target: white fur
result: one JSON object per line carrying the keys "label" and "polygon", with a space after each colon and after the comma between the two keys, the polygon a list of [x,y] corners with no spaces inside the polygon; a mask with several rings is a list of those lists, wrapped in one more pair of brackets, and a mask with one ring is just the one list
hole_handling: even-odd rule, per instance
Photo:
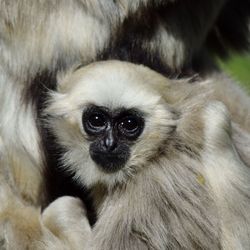
{"label": "white fur", "polygon": [[221,103],[216,102],[209,105],[204,113],[205,123],[205,147],[203,155],[203,161],[207,178],[214,192],[221,219],[222,235],[222,242],[223,249],[249,249],[250,243],[250,215],[249,211],[250,207],[249,201],[250,187],[250,170],[240,159],[237,152],[232,144],[230,135],[231,131],[229,115],[225,106]]}
{"label": "white fur", "polygon": [[[184,1],[176,1],[177,5],[172,5],[173,1],[132,0],[108,1],[104,0],[60,1],[30,1],[26,0],[14,1],[0,0],[0,113],[1,117],[0,124],[0,137],[2,142],[0,156],[0,174],[7,181],[15,195],[18,202],[20,197],[22,202],[40,206],[44,201],[43,172],[42,153],[40,149],[40,139],[37,129],[35,108],[30,99],[25,103],[23,98],[30,86],[30,81],[36,76],[45,70],[54,71],[62,65],[68,69],[74,64],[80,62],[86,64],[96,59],[97,55],[110,45],[123,28],[124,20],[128,20],[134,16],[139,18],[145,8],[154,11],[156,7],[170,4],[172,11],[166,16],[166,20],[159,20],[158,13],[156,17],[159,22],[156,26],[155,35],[148,40],[139,41],[140,45],[153,57],[158,54],[162,55],[163,63],[174,70],[180,70],[181,66],[185,64],[202,45],[209,29],[216,19],[221,7],[227,1],[223,0],[197,3],[189,9]],[[10,234],[13,249],[22,248],[17,235]],[[77,162],[82,160],[77,158],[80,153],[72,149],[72,157],[76,157]],[[92,173],[89,179],[99,178],[97,173]],[[64,132],[65,143],[70,146],[69,139]],[[157,140],[157,133],[153,136],[152,141]],[[242,106],[238,105],[236,111],[242,110]],[[124,180],[122,173],[117,179]],[[146,28],[143,19],[141,28]],[[137,93],[132,94],[136,97],[141,96]],[[111,182],[116,183],[116,176]],[[206,16],[202,11],[206,9]],[[59,249],[64,247],[61,243]],[[243,102],[243,106],[249,102]],[[22,209],[26,209],[25,205]]]}
{"label": "white fur", "polygon": [[[23,0],[11,5],[5,3],[5,1],[1,0],[0,2],[1,16],[0,24],[3,28],[0,31],[2,37],[1,50],[1,63],[6,68],[20,80],[22,76],[26,78],[27,72],[30,77],[40,69],[49,67],[51,69],[56,68],[58,59],[63,61],[67,64],[71,64],[77,60],[81,60],[81,62],[88,62],[94,58],[98,50],[102,49],[110,35],[108,20],[105,16],[105,8],[110,8],[109,4],[103,6],[95,1],[92,4],[85,1],[81,2],[74,1],[70,4],[65,0],[54,3],[47,1],[39,2],[31,2]],[[7,24],[5,20],[10,20]]]}
{"label": "white fur", "polygon": [[[192,249],[197,245],[204,249],[249,249],[250,243],[249,235],[250,231],[250,170],[239,156],[231,138],[233,131],[230,124],[230,116],[224,104],[214,101],[217,97],[214,92],[210,81],[188,85],[182,81],[171,82],[160,75],[142,66],[116,61],[96,63],[65,76],[65,80],[61,79],[59,92],[52,92],[46,112],[49,117],[47,122],[58,140],[56,141],[67,150],[62,159],[67,170],[75,174],[77,181],[93,189],[93,196],[98,214],[98,219],[91,236],[90,249],[146,249],[183,248]],[[103,173],[95,164],[89,156],[89,143],[82,127],[81,116],[88,103],[104,106],[111,109],[136,107],[145,114],[145,130],[131,148],[131,156],[124,168],[115,173]],[[171,131],[171,126],[176,126],[176,130]],[[222,83],[218,88],[224,88]]]}
{"label": "white fur", "polygon": [[[169,128],[175,124],[172,118],[171,112],[166,112],[167,106],[162,103],[161,97],[151,86],[151,81],[158,81],[159,84],[168,84],[167,80],[153,71],[150,71],[142,66],[131,67],[131,64],[117,61],[108,61],[110,62],[97,63],[88,67],[79,70],[70,77],[66,77],[66,82],[59,83],[61,93],[51,93],[50,105],[46,110],[46,114],[52,116],[49,120],[49,125],[53,130],[57,137],[60,144],[67,148],[67,152],[64,156],[63,162],[68,166],[72,166],[76,175],[76,179],[91,186],[101,181],[107,183],[111,186],[119,182],[124,182],[129,175],[133,174],[134,163],[140,161],[141,154],[145,157],[152,154],[151,149],[153,144],[159,142],[161,133],[168,133]],[[124,169],[113,174],[107,174],[99,170],[89,155],[89,143],[85,132],[82,125],[82,114],[87,104],[92,104],[107,107],[113,110],[119,108],[136,108],[140,110],[145,114],[146,126],[143,133],[139,139],[137,144],[132,148],[131,158]],[[149,149],[144,140],[151,141]],[[62,86],[67,86],[67,94]],[[68,82],[72,83],[70,88]],[[137,148],[140,149],[137,154]],[[143,152],[140,150],[144,147]]]}
{"label": "white fur", "polygon": [[8,85],[0,84],[0,116],[3,118],[0,122],[0,133],[2,142],[0,164],[7,169],[7,173],[12,176],[13,180],[16,184],[16,188],[20,190],[21,193],[25,194],[25,198],[36,205],[41,202],[43,194],[41,193],[42,177],[41,178],[43,169],[41,165],[42,157],[39,145],[39,137],[36,123],[34,119],[32,107],[30,104],[26,106],[19,103],[22,102],[22,87],[17,85],[14,81],[7,78],[5,73],[0,69],[0,82],[8,82]]}
{"label": "white fur", "polygon": [[90,244],[91,237],[89,224],[82,204],[78,199],[70,197],[64,197],[57,200],[50,204],[41,215],[41,211],[33,206],[29,206],[23,203],[21,197],[16,196],[8,185],[1,181],[0,188],[0,197],[1,201],[0,210],[0,218],[1,222],[0,227],[0,247],[7,250],[18,249],[23,250],[31,249],[42,250],[49,249],[51,250],[88,249],[84,247]]}

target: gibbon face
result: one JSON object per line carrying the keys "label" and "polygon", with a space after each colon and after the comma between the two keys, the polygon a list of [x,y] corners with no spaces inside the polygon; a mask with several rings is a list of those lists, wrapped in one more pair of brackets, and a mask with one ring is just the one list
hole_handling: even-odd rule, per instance
{"label": "gibbon face", "polygon": [[137,139],[143,131],[144,127],[144,120],[143,113],[133,108],[129,109],[123,108],[111,110],[105,107],[93,105],[89,105],[83,112],[82,122],[84,130],[88,136],[91,143],[90,142],[89,152],[92,159],[103,171],[112,173],[124,167],[130,156],[130,145],[137,141]]}
{"label": "gibbon face", "polygon": [[45,113],[49,115],[48,122],[59,143],[65,150],[62,160],[64,167],[75,174],[75,178],[89,186],[100,182],[111,186],[124,181],[142,168],[163,145],[175,127],[175,114],[161,98],[160,90],[168,86],[167,79],[155,72],[145,67],[118,61],[108,61],[95,63],[83,68],[74,70],[59,78],[59,91],[51,93],[48,107]]}

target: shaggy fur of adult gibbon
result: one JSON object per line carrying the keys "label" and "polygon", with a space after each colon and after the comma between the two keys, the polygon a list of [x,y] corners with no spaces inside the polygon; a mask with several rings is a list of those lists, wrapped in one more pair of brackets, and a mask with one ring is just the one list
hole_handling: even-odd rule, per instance
{"label": "shaggy fur of adult gibbon", "polygon": [[[69,173],[50,170],[58,163],[59,150],[56,145],[49,140],[50,135],[44,127],[42,113],[46,105],[48,90],[57,90],[56,77],[58,71],[65,71],[76,64],[86,65],[96,60],[117,59],[146,65],[170,78],[174,78],[198,73],[209,78],[216,70],[211,54],[215,53],[224,56],[229,49],[242,50],[247,49],[249,1],[223,0],[202,2],[178,0],[126,0],[112,1],[96,0],[52,1],[48,0],[36,1],[21,0],[17,1],[0,0],[0,113],[1,117],[0,130],[0,172],[1,176],[0,191],[2,201],[0,208],[1,228],[1,244],[12,250],[27,244],[32,249],[31,239],[39,239],[40,235],[50,235],[46,239],[53,238],[62,248],[59,235],[55,236],[40,215],[40,208],[62,195],[80,195],[85,192],[72,182]],[[228,94],[229,104],[235,107],[235,113],[246,111],[250,101],[244,95],[235,106],[230,100],[235,100],[234,87],[229,83]],[[242,143],[242,136],[240,132],[234,137]],[[45,179],[54,181],[54,185],[44,184]],[[226,82],[231,80],[217,74],[220,79]],[[52,202],[46,213],[51,209],[58,206]],[[44,228],[34,232],[34,225]],[[74,230],[74,224],[72,220],[71,226],[66,231]],[[54,174],[60,174],[63,178],[56,179]],[[244,150],[241,157],[249,157]],[[73,237],[66,242],[75,241]],[[87,211],[91,211],[91,207],[87,207]],[[69,213],[70,209],[64,208]],[[63,247],[67,247],[65,241]],[[242,148],[246,147],[239,143]]]}
{"label": "shaggy fur of adult gibbon", "polygon": [[[57,91],[51,92],[45,112],[49,129],[62,149],[61,166],[66,171],[73,173],[75,181],[86,186],[91,190],[98,217],[90,235],[87,227],[87,233],[90,237],[89,244],[86,249],[104,250],[119,249],[133,250],[152,249],[156,250],[171,249],[250,249],[250,158],[240,158],[239,154],[244,155],[250,148],[249,131],[250,105],[247,112],[235,116],[233,106],[227,105],[235,123],[231,128],[229,112],[219,100],[227,104],[227,95],[219,93],[228,87],[228,82],[219,81],[214,84],[209,81],[195,82],[188,87],[185,80],[172,81],[145,67],[118,61],[107,61],[93,64],[70,72],[60,77]],[[232,140],[239,133],[238,126],[248,128],[241,140]],[[244,148],[239,147],[241,143],[246,144]],[[81,234],[86,237],[84,230]],[[48,218],[55,218],[56,214]]]}

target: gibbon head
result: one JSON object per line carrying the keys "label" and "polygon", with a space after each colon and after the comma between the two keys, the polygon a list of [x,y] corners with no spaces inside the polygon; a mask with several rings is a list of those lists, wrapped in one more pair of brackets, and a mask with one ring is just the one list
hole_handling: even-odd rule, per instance
{"label": "gibbon head", "polygon": [[58,142],[65,151],[62,161],[66,168],[74,173],[77,179],[89,186],[99,183],[111,185],[124,181],[142,168],[146,167],[147,163],[161,148],[171,132],[175,129],[175,114],[161,97],[161,91],[169,86],[168,80],[159,74],[145,67],[124,62],[114,61],[96,63],[74,70],[59,78],[59,86],[57,91],[51,93],[46,112],[48,116],[48,123]]}

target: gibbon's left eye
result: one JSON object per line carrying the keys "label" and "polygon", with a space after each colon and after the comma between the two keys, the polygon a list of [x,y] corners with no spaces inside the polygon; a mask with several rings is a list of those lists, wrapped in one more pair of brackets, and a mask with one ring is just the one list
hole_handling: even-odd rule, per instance
{"label": "gibbon's left eye", "polygon": [[121,119],[118,123],[118,130],[121,134],[130,139],[135,139],[140,135],[143,130],[144,124],[144,122],[142,118],[135,115],[130,115]]}

